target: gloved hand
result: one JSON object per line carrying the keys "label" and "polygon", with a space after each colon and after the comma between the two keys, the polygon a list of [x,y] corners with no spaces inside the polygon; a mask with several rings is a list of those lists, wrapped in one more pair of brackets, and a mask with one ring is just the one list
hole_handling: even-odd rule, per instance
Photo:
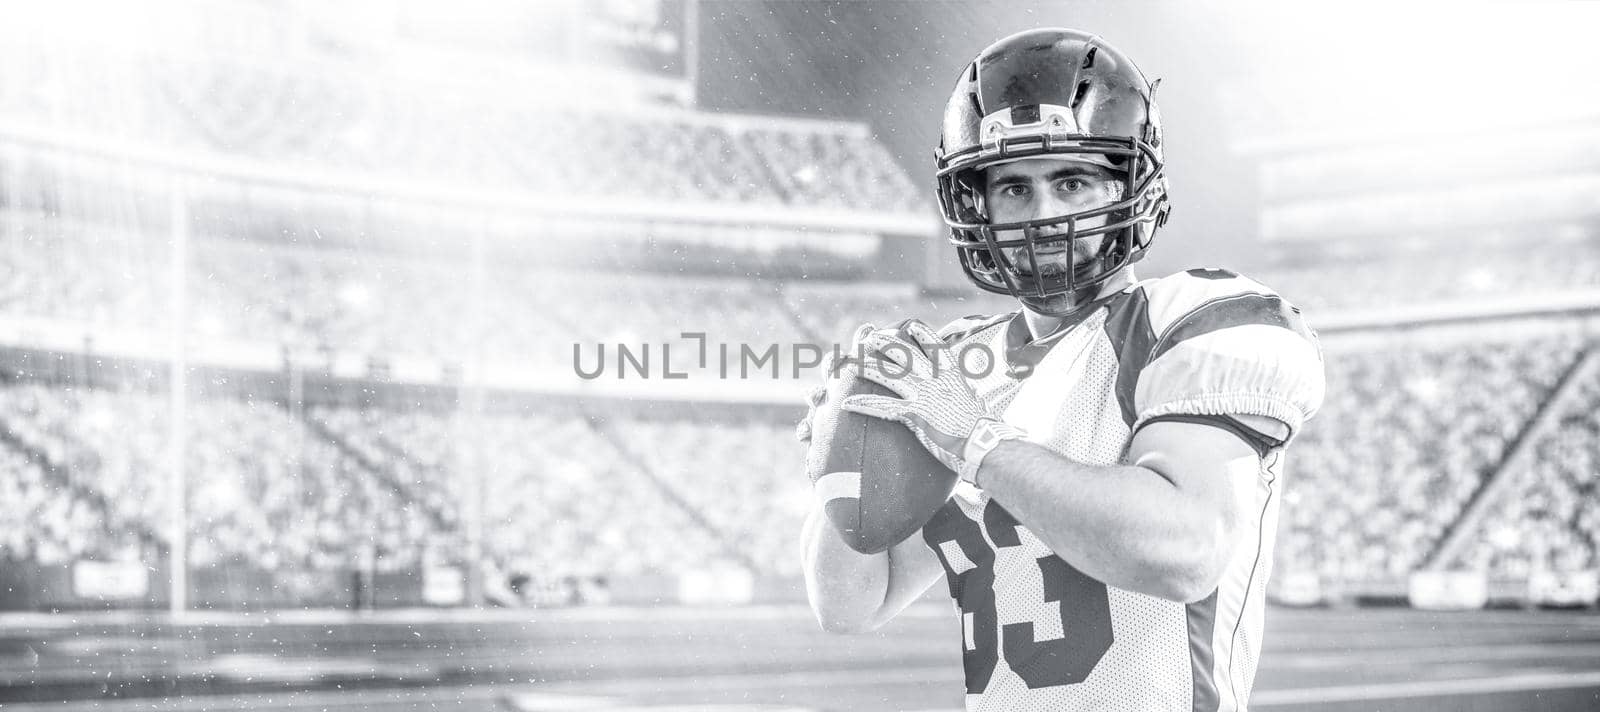
{"label": "gloved hand", "polygon": [[[814,423],[818,409],[825,401],[828,388],[841,372],[842,367],[840,363],[835,361],[836,352],[830,352],[824,358],[822,364],[822,383],[807,392],[808,409],[804,417],[796,424],[795,433],[797,440],[809,446],[812,438]],[[864,336],[875,329],[870,323],[863,323],[854,331],[850,354],[857,353],[856,347]],[[848,362],[850,357],[846,355],[842,360]]]}
{"label": "gloved hand", "polygon": [[808,408],[804,417],[796,424],[795,433],[797,440],[804,444],[809,445],[812,438],[813,424],[812,422],[816,415],[818,406],[822,404],[826,398],[827,388],[826,383],[815,387],[808,392],[806,397]]}
{"label": "gloved hand", "polygon": [[1023,433],[992,414],[966,379],[948,346],[930,327],[920,321],[909,320],[892,329],[877,329],[857,335],[864,357],[847,365],[853,372],[894,392],[898,397],[862,394],[849,397],[840,406],[845,410],[897,422],[908,427],[927,450],[963,479],[976,484],[977,470],[984,456],[1003,440],[1023,438]]}

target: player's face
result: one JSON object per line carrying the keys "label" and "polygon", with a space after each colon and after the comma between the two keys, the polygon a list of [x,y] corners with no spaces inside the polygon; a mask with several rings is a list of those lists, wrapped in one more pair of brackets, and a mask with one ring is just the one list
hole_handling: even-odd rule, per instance
{"label": "player's face", "polygon": [[[1124,186],[1120,176],[1110,169],[1093,163],[1056,156],[1023,159],[985,169],[985,205],[990,223],[1005,223],[1058,217],[1103,207],[1121,200]],[[1068,249],[1075,253],[1071,262],[1083,266],[1094,262],[1107,235],[1075,239],[1070,245],[1064,241],[1036,247],[1035,252],[1040,277],[1063,276],[1069,265]],[[1021,273],[1028,274],[1030,264],[1024,248],[1008,250],[1008,256]],[[1077,221],[1077,231],[1105,225],[1109,216],[1103,215]],[[1067,234],[1067,225],[1063,223],[1039,229],[1034,238]],[[1021,231],[999,231],[995,237],[1001,240],[1021,239]]]}

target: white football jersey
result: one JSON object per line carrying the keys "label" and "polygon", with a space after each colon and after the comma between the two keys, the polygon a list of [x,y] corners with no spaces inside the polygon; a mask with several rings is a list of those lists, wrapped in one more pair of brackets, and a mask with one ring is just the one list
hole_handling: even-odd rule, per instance
{"label": "white football jersey", "polygon": [[[1255,442],[1261,457],[1253,493],[1248,491],[1247,526],[1218,589],[1204,601],[1187,605],[1112,587],[1086,576],[1061,559],[984,492],[965,483],[923,529],[922,536],[943,563],[950,591],[962,618],[968,710],[1100,710],[1138,712],[1238,711],[1246,708],[1261,648],[1265,597],[1284,476],[1283,443]],[[1324,388],[1322,358],[1316,338],[1296,309],[1261,284],[1223,270],[1192,270],[1132,285],[1063,329],[1033,344],[1020,313],[959,320],[940,332],[960,356],[965,349],[968,374],[983,373],[982,354],[993,354],[992,370],[971,380],[981,398],[1007,422],[1024,430],[1029,440],[1081,463],[1107,465],[1122,462],[1133,433],[1145,424],[1163,418],[1227,422],[1226,415],[1263,415],[1287,424],[1291,437],[1321,404]]]}

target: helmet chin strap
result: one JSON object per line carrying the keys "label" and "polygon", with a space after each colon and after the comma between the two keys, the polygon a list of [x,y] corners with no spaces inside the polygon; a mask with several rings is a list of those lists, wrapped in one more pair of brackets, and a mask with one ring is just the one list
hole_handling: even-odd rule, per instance
{"label": "helmet chin strap", "polygon": [[1101,280],[1088,285],[1078,286],[1069,291],[1053,294],[1042,298],[1034,296],[1022,296],[1021,301],[1030,309],[1046,316],[1061,317],[1073,315],[1097,301],[1101,290],[1108,280]]}
{"label": "helmet chin strap", "polygon": [[1058,318],[1065,318],[1075,315],[1093,304],[1097,295],[1097,288],[1091,287],[1075,291],[1070,294],[1057,294],[1042,298],[1028,296],[1020,298],[1024,307],[1040,315]]}
{"label": "helmet chin strap", "polygon": [[[1060,294],[1051,294],[1042,299],[1035,296],[1019,296],[1024,307],[1046,317],[1067,318],[1098,305],[1101,300],[1101,291],[1121,272],[1133,264],[1133,259],[1129,259],[1104,279]],[[1104,264],[1108,261],[1120,261],[1122,251],[1126,251],[1126,241],[1132,237],[1127,231],[1115,238],[1106,241],[1094,258],[1094,265]]]}

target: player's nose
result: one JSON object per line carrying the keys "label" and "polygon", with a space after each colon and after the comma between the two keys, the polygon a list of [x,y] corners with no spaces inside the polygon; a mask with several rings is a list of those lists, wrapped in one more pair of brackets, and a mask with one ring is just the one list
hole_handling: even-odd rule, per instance
{"label": "player's nose", "polygon": [[[1035,220],[1047,220],[1061,217],[1068,212],[1065,207],[1051,201],[1041,201],[1042,205],[1036,209],[1030,219]],[[1069,225],[1065,221],[1053,224],[1041,226],[1032,231],[1035,237],[1051,237],[1067,235],[1069,231]]]}
{"label": "player's nose", "polygon": [[1035,220],[1052,218],[1057,216],[1058,202],[1046,194],[1040,196],[1033,201],[1032,206],[1033,209],[1030,218]]}
{"label": "player's nose", "polygon": [[[1039,191],[1039,196],[1033,203],[1033,214],[1030,219],[1039,220],[1057,218],[1069,214],[1073,209],[1067,202],[1056,196],[1050,191]],[[1067,229],[1066,223],[1045,227],[1046,231],[1064,233]]]}

